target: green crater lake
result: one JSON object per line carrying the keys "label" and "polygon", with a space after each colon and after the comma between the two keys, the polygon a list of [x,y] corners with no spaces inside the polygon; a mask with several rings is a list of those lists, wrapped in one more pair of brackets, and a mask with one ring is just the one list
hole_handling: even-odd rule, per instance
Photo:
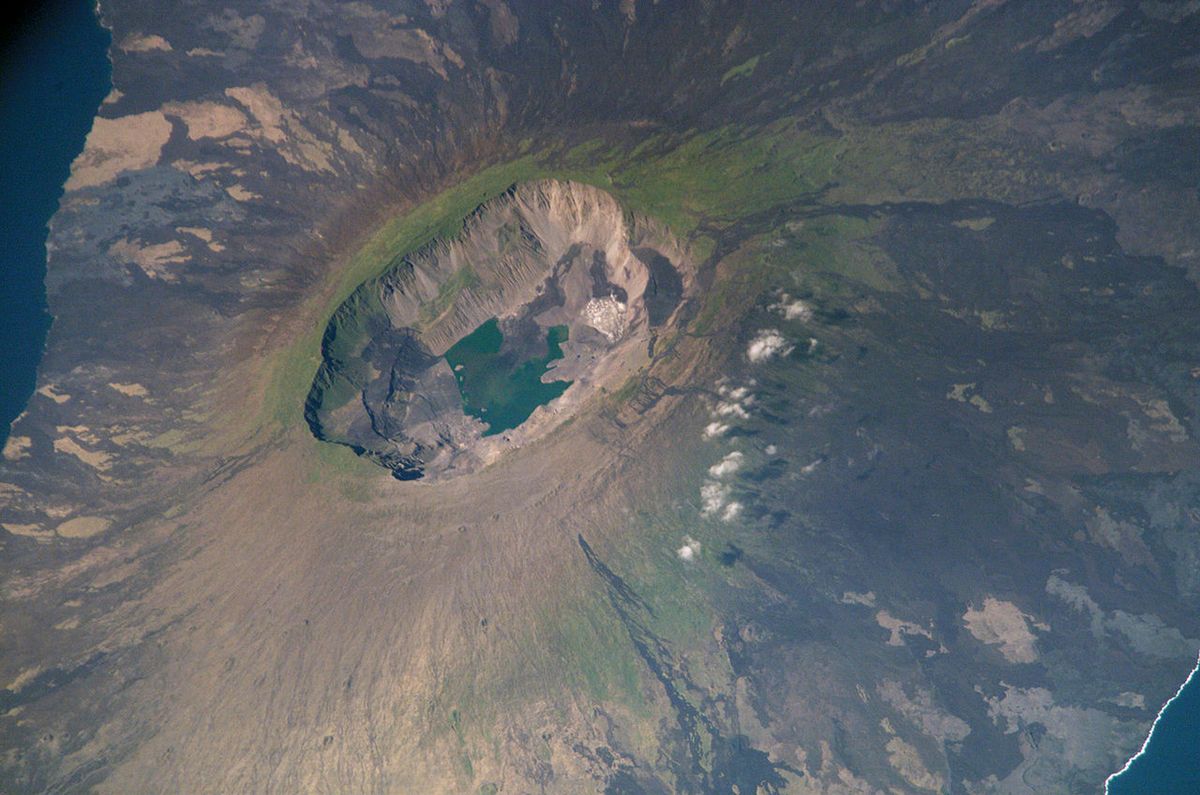
{"label": "green crater lake", "polygon": [[522,358],[510,351],[502,352],[504,338],[497,319],[493,318],[459,341],[446,352],[445,357],[453,370],[459,385],[465,413],[487,422],[489,427],[484,436],[493,435],[519,426],[539,407],[560,396],[572,383],[563,381],[543,383],[541,378],[550,363],[563,357],[561,344],[568,339],[568,326],[556,326],[548,329],[546,343],[547,352],[544,357]]}

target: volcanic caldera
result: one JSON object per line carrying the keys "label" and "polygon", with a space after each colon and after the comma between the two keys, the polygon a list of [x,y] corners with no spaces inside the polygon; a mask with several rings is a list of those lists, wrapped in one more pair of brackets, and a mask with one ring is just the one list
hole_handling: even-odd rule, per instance
{"label": "volcanic caldera", "polygon": [[[397,257],[381,275],[362,284],[338,309],[327,328],[322,345],[323,359],[307,399],[306,414],[311,430],[322,440],[345,444],[406,480],[458,475],[495,460],[505,450],[528,443],[557,426],[599,390],[618,386],[648,360],[655,336],[672,321],[694,279],[685,248],[664,227],[639,214],[626,212],[611,195],[595,187],[566,181],[544,180],[520,184],[474,210],[458,234]],[[446,352],[495,318],[502,340],[497,353],[503,363],[520,366],[548,353],[548,337],[556,328],[565,336],[541,381],[562,385],[545,405],[528,405],[510,430],[497,418],[472,412]]]}

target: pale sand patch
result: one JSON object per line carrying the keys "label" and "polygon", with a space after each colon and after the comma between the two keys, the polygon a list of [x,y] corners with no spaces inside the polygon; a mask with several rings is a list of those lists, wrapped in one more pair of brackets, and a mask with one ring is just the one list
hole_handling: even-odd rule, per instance
{"label": "pale sand patch", "polygon": [[1145,696],[1139,693],[1128,691],[1123,691],[1115,698],[1107,700],[1121,707],[1137,709],[1145,709]]}
{"label": "pale sand patch", "polygon": [[[427,32],[418,28],[400,28],[385,24],[378,24],[366,30],[351,33],[355,48],[367,58],[396,58],[411,61],[426,66],[444,80],[448,78],[445,66],[446,54],[444,48]],[[450,61],[461,67],[461,58],[451,51]]]}
{"label": "pale sand patch", "polygon": [[53,441],[53,446],[56,451],[74,456],[86,464],[96,469],[103,471],[111,468],[111,457],[102,451],[92,451],[83,447],[70,437],[61,437]]}
{"label": "pale sand patch", "polygon": [[925,766],[916,748],[898,737],[891,737],[886,746],[889,755],[888,759],[894,770],[913,787],[928,791],[939,792],[943,790],[944,782],[941,776],[930,772]]}
{"label": "pale sand patch", "polygon": [[992,413],[993,410],[990,404],[983,396],[977,394],[971,396],[968,401],[972,405],[979,409],[982,413]]}
{"label": "pale sand patch", "polygon": [[171,135],[171,124],[160,110],[111,119],[97,117],[87,137],[83,152],[74,160],[65,189],[71,191],[104,184],[116,178],[122,172],[151,167],[157,164],[163,147]]}
{"label": "pale sand patch", "polygon": [[213,240],[212,231],[204,228],[190,227],[176,227],[176,231],[183,233],[189,234],[202,240],[207,243]]}
{"label": "pale sand patch", "polygon": [[361,157],[365,157],[366,153],[361,147],[351,133],[344,129],[338,128],[337,134],[338,138],[338,145],[343,149]]}
{"label": "pale sand patch", "polygon": [[32,441],[31,437],[25,436],[10,436],[6,442],[3,449],[2,455],[5,460],[14,461],[27,457],[32,446]]}
{"label": "pale sand patch", "polygon": [[70,617],[54,625],[54,629],[59,630],[71,630],[80,627],[80,619],[77,617]]}
{"label": "pale sand patch", "polygon": [[74,518],[60,524],[57,528],[58,535],[68,538],[88,538],[103,532],[111,525],[111,521],[102,517],[92,516],[83,516]]}
{"label": "pale sand patch", "polygon": [[57,404],[62,404],[70,400],[71,396],[66,393],[61,393],[57,392],[57,386],[53,384],[46,384],[38,389],[37,393],[51,400]]}
{"label": "pale sand patch", "polygon": [[933,641],[932,631],[915,623],[896,618],[885,610],[881,610],[876,615],[877,624],[881,627],[887,629],[892,634],[886,644],[893,646],[904,646],[904,635],[918,635]]}
{"label": "pale sand patch", "polygon": [[28,537],[45,537],[52,536],[53,532],[42,528],[40,524],[16,523],[0,523],[0,526],[6,531],[14,535]]}
{"label": "pale sand patch", "polygon": [[33,666],[22,670],[4,689],[14,693],[18,692],[38,676],[42,669],[40,666]]}
{"label": "pale sand patch", "polygon": [[192,140],[223,138],[245,129],[250,121],[242,111],[231,105],[208,101],[174,102],[164,105],[162,110],[165,114],[179,118],[187,128],[188,137]]}
{"label": "pale sand patch", "polygon": [[226,89],[224,93],[244,106],[259,125],[258,136],[275,145],[281,156],[289,163],[307,170],[334,172],[330,159],[333,153],[332,145],[318,140],[281,101],[260,84],[252,87],[235,87]]}
{"label": "pale sand patch", "polygon": [[261,198],[261,196],[245,188],[239,184],[236,184],[227,188],[225,192],[237,201],[247,201]]}
{"label": "pale sand patch", "polygon": [[874,607],[876,602],[876,595],[872,590],[865,593],[859,593],[846,590],[840,600],[842,604],[852,604],[870,607]]}
{"label": "pale sand patch", "polygon": [[976,382],[952,384],[951,388],[944,396],[948,399],[972,405],[984,413],[992,413],[993,409],[987,400],[982,396],[978,394],[972,394],[976,387]]}
{"label": "pale sand patch", "polygon": [[169,42],[159,34],[146,35],[133,33],[124,38],[119,46],[122,51],[129,53],[159,51],[169,52],[173,49]]}
{"label": "pale sand patch", "polygon": [[56,432],[63,434],[69,433],[89,444],[96,444],[100,441],[100,437],[93,433],[89,427],[85,425],[56,425]]}
{"label": "pale sand patch", "polygon": [[135,429],[128,432],[116,434],[110,437],[110,441],[118,446],[125,447],[132,443],[145,444],[154,437],[149,433],[140,429]]}
{"label": "pale sand patch", "polygon": [[109,254],[120,261],[137,265],[148,277],[170,282],[177,281],[177,277],[169,266],[185,262],[189,259],[181,242],[173,240],[157,244],[144,244],[140,241],[122,239],[112,244],[108,250]]}
{"label": "pale sand patch", "polygon": [[190,235],[203,241],[211,251],[220,252],[226,249],[224,245],[214,240],[212,231],[204,228],[190,227],[176,227],[176,231],[181,233]]}
{"label": "pale sand patch", "polygon": [[125,95],[120,90],[113,88],[101,103],[104,105],[116,104]]}
{"label": "pale sand patch", "polygon": [[138,383],[122,383],[110,382],[106,385],[125,396],[134,397],[146,397],[149,393],[146,387]]}
{"label": "pale sand patch", "polygon": [[222,162],[196,162],[184,160],[172,161],[171,166],[177,170],[187,173],[195,179],[199,180],[214,172],[225,169],[234,169],[233,164]]}
{"label": "pale sand patch", "polygon": [[[973,636],[985,644],[999,646],[999,651],[1008,661],[1016,663],[1031,663],[1037,659],[1036,638],[1030,629],[1029,616],[1021,611],[1015,604],[986,596],[981,610],[969,606],[963,617],[964,623]],[[1046,624],[1034,624],[1041,629],[1050,629]]]}
{"label": "pale sand patch", "polygon": [[14,484],[5,482],[0,482],[0,506],[11,504],[8,498],[13,498],[25,496],[28,494],[25,490]]}
{"label": "pale sand patch", "polygon": [[88,587],[97,590],[105,588],[111,585],[125,580],[137,573],[141,569],[140,564],[132,562],[117,567],[104,569],[99,575],[88,584]]}
{"label": "pale sand patch", "polygon": [[925,734],[936,739],[940,743],[963,741],[971,732],[970,726],[963,720],[942,710],[934,701],[932,693],[919,687],[915,688],[913,697],[909,697],[901,683],[891,680],[886,680],[876,688],[878,695],[906,719]]}
{"label": "pale sand patch", "polygon": [[287,135],[284,129],[284,116],[286,112],[281,101],[262,86],[254,87],[233,87],[225,89],[225,94],[242,104],[250,113],[258,123],[262,137],[273,143],[280,144],[287,140]]}

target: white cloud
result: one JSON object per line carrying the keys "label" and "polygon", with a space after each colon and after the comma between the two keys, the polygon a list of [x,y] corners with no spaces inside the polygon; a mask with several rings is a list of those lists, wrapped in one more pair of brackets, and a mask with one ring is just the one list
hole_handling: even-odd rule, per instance
{"label": "white cloud", "polygon": [[[710,439],[725,435],[732,427],[725,420],[737,419],[744,420],[750,417],[749,408],[755,404],[755,397],[747,386],[729,386],[723,379],[717,382],[717,391],[722,399],[709,406],[710,417],[715,421],[709,423],[704,430],[704,437]],[[751,379],[750,385],[756,383]]]}
{"label": "white cloud", "polygon": [[779,303],[771,305],[769,309],[780,314],[787,320],[798,320],[806,322],[813,318],[813,310],[809,305],[800,299],[794,299],[786,293],[782,293]]}
{"label": "white cloud", "polygon": [[722,402],[718,403],[715,412],[717,416],[724,417],[732,416],[741,419],[747,419],[749,414],[742,404],[734,402]]}
{"label": "white cloud", "polygon": [[730,486],[710,481],[705,483],[701,488],[702,515],[711,515],[719,512],[726,505],[730,492]]}
{"label": "white cloud", "polygon": [[741,502],[733,501],[726,505],[721,517],[723,521],[730,522],[734,520],[740,515],[742,508]]}
{"label": "white cloud", "polygon": [[734,473],[740,469],[743,463],[744,456],[741,452],[733,451],[728,454],[718,463],[710,467],[708,471],[710,476],[719,479]]}
{"label": "white cloud", "polygon": [[689,536],[685,535],[683,539],[683,546],[677,549],[676,553],[679,558],[686,562],[690,562],[694,560],[699,556],[701,549],[701,544],[697,541]]}
{"label": "white cloud", "polygon": [[747,349],[747,356],[752,363],[759,363],[770,359],[778,355],[786,355],[791,352],[794,346],[785,339],[779,331],[772,329],[765,329],[760,331],[751,341]]}
{"label": "white cloud", "polygon": [[744,386],[734,388],[724,385],[718,388],[718,392],[721,396],[734,401],[752,404],[754,397],[748,388]]}

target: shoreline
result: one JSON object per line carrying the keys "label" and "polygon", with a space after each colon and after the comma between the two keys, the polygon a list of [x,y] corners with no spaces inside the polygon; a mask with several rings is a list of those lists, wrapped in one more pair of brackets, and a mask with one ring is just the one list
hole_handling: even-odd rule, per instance
{"label": "shoreline", "polygon": [[1159,725],[1159,722],[1168,709],[1200,673],[1200,655],[1198,655],[1196,664],[1189,675],[1179,687],[1173,696],[1164,703],[1157,714],[1145,739],[1137,752],[1129,758],[1121,769],[1107,777],[1104,784],[1104,795],[1110,795],[1110,787],[1111,783],[1129,771],[1133,764],[1145,754],[1152,740]]}

